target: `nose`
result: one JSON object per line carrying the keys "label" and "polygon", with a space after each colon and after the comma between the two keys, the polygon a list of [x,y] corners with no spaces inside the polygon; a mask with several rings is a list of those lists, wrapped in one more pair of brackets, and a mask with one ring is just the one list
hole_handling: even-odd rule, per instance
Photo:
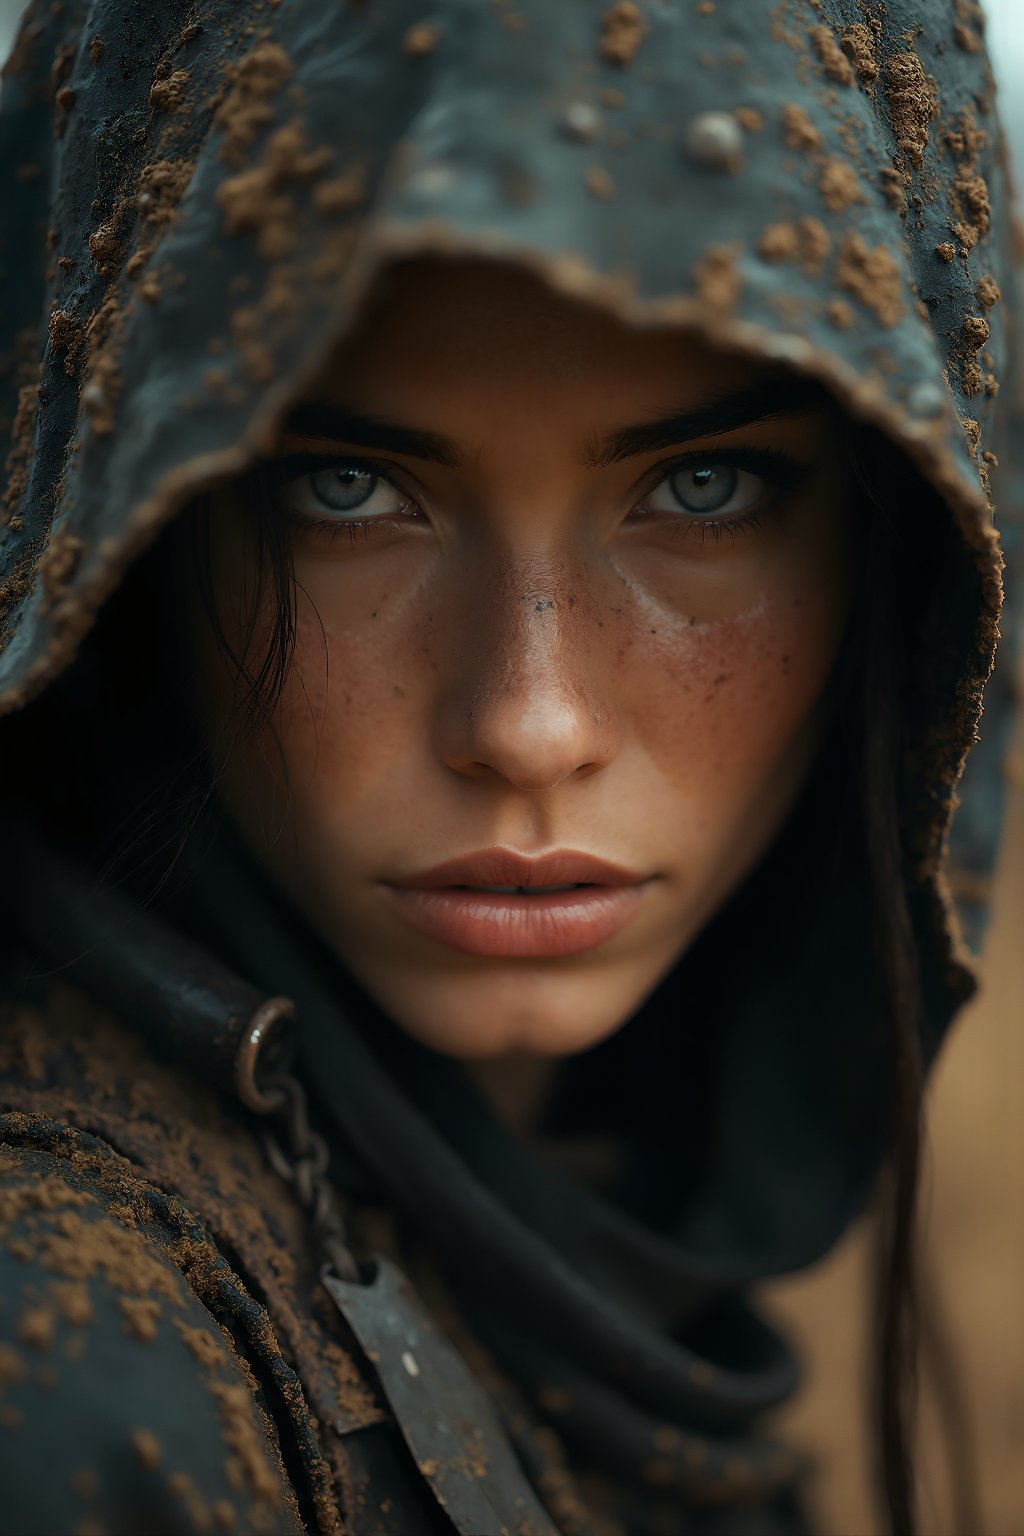
{"label": "nose", "polygon": [[619,747],[619,726],[602,679],[590,624],[575,583],[556,572],[518,571],[489,584],[460,635],[458,682],[445,699],[438,716],[436,749],[444,762],[457,773],[476,779],[496,778],[521,791],[548,791],[575,776],[588,776],[611,761]]}

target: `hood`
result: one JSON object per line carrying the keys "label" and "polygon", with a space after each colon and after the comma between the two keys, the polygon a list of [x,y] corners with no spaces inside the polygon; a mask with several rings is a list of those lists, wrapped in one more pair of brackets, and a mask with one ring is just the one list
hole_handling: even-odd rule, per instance
{"label": "hood", "polygon": [[[819,379],[850,416],[878,430],[911,466],[900,504],[928,512],[906,694],[902,824],[927,1001],[928,1055],[973,985],[949,891],[949,829],[966,756],[976,739],[997,636],[1001,561],[992,515],[1009,367],[1010,191],[979,7],[970,0],[495,0],[250,0],[166,1],[141,13],[121,0],[32,4],[4,79],[0,131],[5,226],[0,236],[0,409],[11,431],[0,560],[0,711],[19,712],[66,670],[125,570],[191,497],[269,451],[286,410],[323,367],[382,263],[422,251],[502,256],[632,322],[671,324]],[[859,988],[871,942],[860,849],[853,849],[850,880],[809,886],[763,930],[756,979],[732,966],[705,1000],[708,1023],[666,1049],[660,1021],[694,997],[685,980],[714,948],[711,934],[631,1029],[580,1065],[580,1090],[564,1110],[582,1122],[609,1083],[634,1078],[632,1141],[640,1150],[633,1209],[662,1234],[714,1258],[730,1284],[806,1262],[828,1247],[862,1199],[879,1157],[877,1041],[864,1022],[878,998]],[[986,717],[980,771],[966,807],[964,853],[976,890],[997,838],[999,719]],[[760,901],[781,857],[814,857],[826,808],[813,795],[730,913]],[[406,1084],[446,1124],[436,1077],[419,1062]],[[241,943],[234,958],[273,992],[283,985],[257,973],[266,956]],[[313,962],[286,978],[300,995]]]}
{"label": "hood", "polygon": [[[970,0],[916,0],[884,6],[833,0],[485,4],[253,0],[253,4],[163,5],[144,18],[118,0],[31,5],[4,78],[0,149],[7,221],[0,239],[0,392],[11,435],[0,551],[0,711],[18,711],[66,668],[125,569],[190,497],[266,452],[287,406],[322,367],[382,262],[421,251],[495,254],[525,264],[553,285],[637,321],[670,323],[816,377],[852,416],[880,430],[914,466],[909,496],[934,508],[906,710],[904,833],[936,1039],[971,986],[948,891],[947,849],[956,788],[977,730],[997,632],[1001,566],[991,500],[1008,366],[1009,191],[980,9]],[[999,831],[992,767],[981,774],[964,848],[976,889]],[[997,719],[985,733],[990,758],[1002,741]]]}
{"label": "hood", "polygon": [[376,268],[393,255],[427,250],[503,254],[630,319],[675,323],[818,377],[856,418],[875,424],[906,453],[949,510],[960,563],[933,604],[945,664],[922,675],[913,842],[924,881],[939,881],[950,799],[977,724],[996,631],[999,579],[988,482],[998,446],[996,396],[1007,369],[1007,176],[979,7],[970,0],[920,0],[883,6],[835,0],[730,3],[494,4],[454,0],[434,5],[255,0],[246,5],[162,6],[144,21],[117,0],[75,1],[56,10],[32,4],[5,74],[0,132],[7,224],[0,238],[0,408],[11,429],[0,561],[0,711],[16,709],[65,667],[128,564],[191,494],[249,464],[269,443],[285,408],[343,332]]}

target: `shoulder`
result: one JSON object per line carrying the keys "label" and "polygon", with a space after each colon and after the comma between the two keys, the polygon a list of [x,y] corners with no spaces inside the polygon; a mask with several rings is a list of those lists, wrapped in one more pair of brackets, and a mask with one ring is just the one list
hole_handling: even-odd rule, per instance
{"label": "shoulder", "polygon": [[119,1199],[118,1159],[108,1165],[12,1140],[0,1148],[0,1454],[6,1468],[0,1530],[129,1533],[157,1529],[171,1533],[216,1530],[301,1531],[302,1527],[247,1369],[198,1295],[137,1203]]}

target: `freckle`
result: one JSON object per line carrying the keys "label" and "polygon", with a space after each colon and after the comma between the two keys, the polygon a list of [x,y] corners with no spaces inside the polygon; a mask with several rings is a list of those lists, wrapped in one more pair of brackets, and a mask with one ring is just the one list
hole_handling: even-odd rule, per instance
{"label": "freckle", "polygon": [[803,605],[802,600],[798,598],[794,598],[792,601],[792,607],[795,609],[801,608]]}
{"label": "freckle", "polygon": [[717,688],[723,685],[727,680],[727,674],[721,673],[714,678],[713,683],[713,687]]}
{"label": "freckle", "polygon": [[691,616],[688,622],[689,627],[695,627],[697,622],[696,616]]}
{"label": "freckle", "polygon": [[375,619],[378,615],[378,610],[373,610],[370,615],[371,619]]}
{"label": "freckle", "polygon": [[393,687],[394,694],[397,698],[404,699],[406,696],[405,690],[396,683]]}

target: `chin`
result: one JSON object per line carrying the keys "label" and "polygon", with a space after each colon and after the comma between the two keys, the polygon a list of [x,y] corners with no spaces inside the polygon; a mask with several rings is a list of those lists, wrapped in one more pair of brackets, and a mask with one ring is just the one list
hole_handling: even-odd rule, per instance
{"label": "chin", "polygon": [[512,1054],[557,1059],[587,1051],[612,1035],[630,1018],[651,988],[610,987],[605,973],[581,983],[582,978],[511,977],[506,974],[492,978],[457,979],[444,986],[436,980],[417,988],[395,987],[393,976],[376,985],[373,976],[362,976],[363,984],[406,1034],[439,1053],[463,1061],[484,1061]]}

